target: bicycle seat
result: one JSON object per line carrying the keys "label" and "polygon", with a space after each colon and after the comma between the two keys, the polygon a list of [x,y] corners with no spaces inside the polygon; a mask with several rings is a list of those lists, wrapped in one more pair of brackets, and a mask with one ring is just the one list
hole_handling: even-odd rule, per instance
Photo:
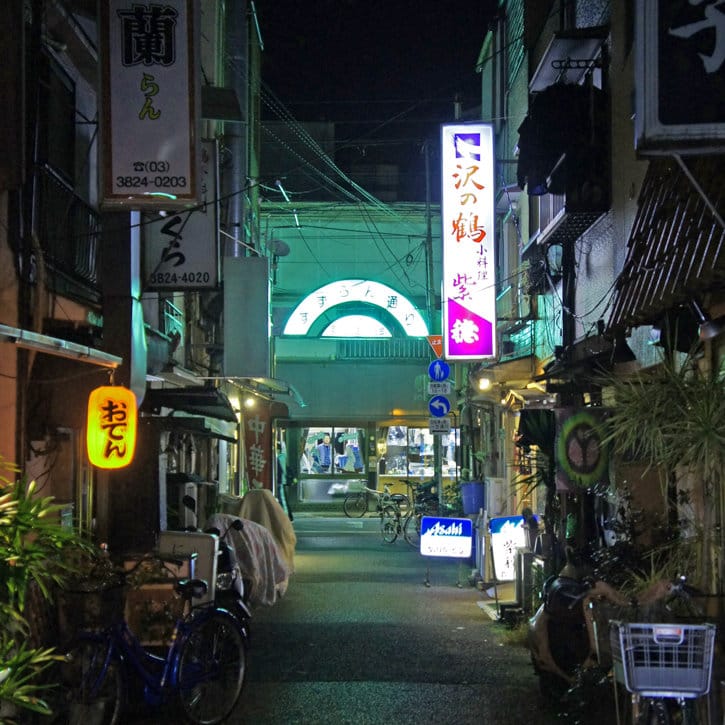
{"label": "bicycle seat", "polygon": [[180,579],[175,586],[175,591],[181,595],[184,599],[201,598],[207,593],[208,587],[207,582],[202,579]]}

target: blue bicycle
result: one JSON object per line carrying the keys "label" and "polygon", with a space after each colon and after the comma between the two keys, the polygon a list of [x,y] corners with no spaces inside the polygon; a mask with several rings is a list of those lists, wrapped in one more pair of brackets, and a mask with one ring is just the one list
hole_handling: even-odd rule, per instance
{"label": "blue bicycle", "polygon": [[121,719],[127,699],[129,670],[141,680],[144,702],[155,707],[177,700],[187,721],[199,725],[210,725],[223,722],[234,709],[243,688],[246,672],[247,638],[242,624],[226,610],[212,605],[191,607],[192,601],[206,595],[207,583],[200,579],[182,579],[173,586],[184,605],[182,614],[176,619],[165,655],[153,653],[143,645],[124,619],[98,631],[81,631],[68,651],[61,666],[61,688],[66,694],[66,706],[70,722],[101,722],[107,725],[117,725]]}

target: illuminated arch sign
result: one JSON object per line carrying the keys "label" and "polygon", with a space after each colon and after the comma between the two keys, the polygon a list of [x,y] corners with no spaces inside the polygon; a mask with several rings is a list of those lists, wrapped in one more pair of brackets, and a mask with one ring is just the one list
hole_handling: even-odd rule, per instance
{"label": "illuminated arch sign", "polygon": [[316,320],[327,311],[338,305],[354,302],[360,302],[374,305],[383,309],[396,319],[408,336],[416,336],[423,337],[428,335],[427,325],[419,312],[408,299],[393,289],[381,283],[358,279],[349,279],[333,282],[317,289],[306,297],[293,311],[284,328],[283,335],[306,335]]}
{"label": "illuminated arch sign", "polygon": [[462,125],[443,125],[441,133],[442,188],[443,292],[443,324],[444,358],[456,360],[490,358],[496,357],[495,279],[494,274],[494,183],[493,130],[490,125],[466,124]]}

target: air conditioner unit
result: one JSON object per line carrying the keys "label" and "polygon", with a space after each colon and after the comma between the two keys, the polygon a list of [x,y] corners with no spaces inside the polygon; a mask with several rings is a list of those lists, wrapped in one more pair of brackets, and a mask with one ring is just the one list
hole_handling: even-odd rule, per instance
{"label": "air conditioner unit", "polygon": [[508,482],[506,478],[487,477],[488,486],[487,487],[487,510],[489,518],[508,515],[509,511],[508,500],[509,502],[508,489]]}

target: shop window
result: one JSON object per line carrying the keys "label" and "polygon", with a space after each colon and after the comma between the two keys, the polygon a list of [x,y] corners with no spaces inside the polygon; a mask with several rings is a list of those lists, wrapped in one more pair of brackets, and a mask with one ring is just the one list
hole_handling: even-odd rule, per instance
{"label": "shop window", "polygon": [[[382,442],[379,459],[379,474],[404,478],[412,477],[431,480],[435,475],[434,462],[434,449],[435,439],[428,429],[403,426],[392,426],[381,429],[379,438]],[[441,434],[441,464],[443,477],[455,478],[457,465],[459,444],[458,429],[453,429],[449,434]]]}
{"label": "shop window", "polygon": [[41,95],[39,111],[38,158],[39,163],[46,165],[62,178],[72,184],[75,176],[74,170],[75,162],[75,87],[73,81],[53,59],[46,55],[42,55],[39,67]]}
{"label": "shop window", "polygon": [[299,472],[301,476],[312,475],[361,476],[365,471],[364,453],[365,429],[355,427],[335,426],[302,428],[299,449]]}

